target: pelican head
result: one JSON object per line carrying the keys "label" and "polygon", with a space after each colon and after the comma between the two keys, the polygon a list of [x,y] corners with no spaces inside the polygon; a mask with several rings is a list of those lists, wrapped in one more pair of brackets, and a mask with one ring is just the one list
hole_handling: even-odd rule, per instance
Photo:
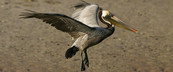
{"label": "pelican head", "polygon": [[134,32],[136,32],[138,31],[128,26],[122,21],[116,17],[110,12],[106,10],[101,10],[100,18],[102,19],[99,19],[103,22],[104,20],[104,23],[110,24],[110,25],[119,27],[126,30]]}

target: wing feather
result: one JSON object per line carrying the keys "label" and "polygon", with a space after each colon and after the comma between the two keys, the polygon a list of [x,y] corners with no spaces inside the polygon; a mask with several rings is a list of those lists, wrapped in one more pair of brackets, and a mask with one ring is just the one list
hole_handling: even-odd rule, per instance
{"label": "wing feather", "polygon": [[97,16],[99,8],[99,6],[95,4],[83,3],[75,6],[74,6],[76,9],[72,15],[72,18],[76,18],[75,19],[80,21],[84,23],[86,25],[92,27],[100,27],[98,23]]}
{"label": "wing feather", "polygon": [[21,14],[20,16],[22,16],[22,18],[37,18],[43,20],[43,22],[45,22],[49,24],[57,29],[62,31],[65,32],[69,33],[72,37],[76,38],[80,36],[82,32],[83,33],[84,33],[88,34],[92,29],[92,28],[76,20],[65,15],[59,14],[55,14],[43,13],[39,13],[32,11],[28,12],[26,12]]}

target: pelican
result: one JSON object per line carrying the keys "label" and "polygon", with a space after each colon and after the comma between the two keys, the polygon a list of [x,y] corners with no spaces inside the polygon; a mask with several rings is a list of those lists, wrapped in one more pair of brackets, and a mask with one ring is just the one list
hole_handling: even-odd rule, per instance
{"label": "pelican", "polygon": [[[124,22],[119,19],[112,14],[112,13],[107,10],[103,10],[103,9],[98,6],[100,5],[95,4],[91,4],[84,2],[84,3],[74,6],[76,9],[72,15],[72,17],[66,16],[68,15],[60,14],[41,13],[39,13],[34,11],[28,10],[28,12],[25,12],[21,14],[22,18],[35,18],[40,19],[54,27],[58,30],[65,32],[72,36],[72,37],[75,41],[67,51],[66,50],[65,56],[67,59],[73,57],[76,53],[76,52],[80,51],[81,59],[81,71],[85,71],[85,66],[89,67],[89,61],[87,53],[87,49],[90,47],[95,45],[101,42],[106,38],[113,34],[115,29],[113,28],[116,26],[132,32],[136,32],[138,31],[124,24]],[[98,22],[98,18],[104,25],[105,23],[106,27],[101,27]],[[84,52],[84,56],[83,54]]]}

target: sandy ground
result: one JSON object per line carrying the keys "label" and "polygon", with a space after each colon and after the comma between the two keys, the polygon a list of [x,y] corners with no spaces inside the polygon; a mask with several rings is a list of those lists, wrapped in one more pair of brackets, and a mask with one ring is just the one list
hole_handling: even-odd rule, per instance
{"label": "sandy ground", "polygon": [[[137,34],[117,28],[114,34],[110,37],[105,40],[101,43],[89,49],[88,48],[88,53],[90,61],[90,67],[85,72],[173,72],[173,19],[172,21],[173,15],[173,0],[86,0],[87,2],[99,4],[103,9],[109,10],[115,15],[122,20],[127,24],[133,27],[139,31]],[[66,51],[71,45],[72,41],[69,35],[57,30],[49,25],[44,23],[40,20],[36,19],[19,19],[19,14],[27,9],[39,12],[56,13],[62,13],[70,16],[74,10],[72,6],[81,2],[78,0],[17,0],[0,0],[0,72],[80,72],[80,64],[81,66],[80,57],[80,53],[77,53],[74,57],[70,59],[66,59],[64,55]]]}

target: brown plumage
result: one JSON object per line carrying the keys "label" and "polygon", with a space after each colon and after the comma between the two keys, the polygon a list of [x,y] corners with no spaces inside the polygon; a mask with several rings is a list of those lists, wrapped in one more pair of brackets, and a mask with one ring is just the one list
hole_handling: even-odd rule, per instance
{"label": "brown plumage", "polygon": [[[40,13],[34,11],[26,10],[29,12],[25,12],[21,14],[22,18],[35,18],[40,19],[48,24],[49,24],[54,27],[58,30],[65,32],[71,35],[75,40],[75,41],[71,47],[66,51],[65,56],[67,59],[73,57],[79,50],[81,53],[81,71],[83,71],[85,70],[85,66],[89,67],[89,62],[88,58],[87,51],[88,48],[97,44],[104,40],[106,38],[113,34],[114,30],[114,26],[117,25],[117,26],[130,31],[136,32],[136,30],[126,25],[107,10],[102,10],[99,6],[95,4],[91,4],[87,3],[84,2],[84,4],[80,4],[75,6],[77,9],[73,15],[72,14],[72,18],[68,16],[61,14]],[[97,19],[98,16],[101,21],[101,22],[107,25],[107,27],[105,28],[99,26]],[[83,57],[83,52],[85,55],[84,59]]]}

